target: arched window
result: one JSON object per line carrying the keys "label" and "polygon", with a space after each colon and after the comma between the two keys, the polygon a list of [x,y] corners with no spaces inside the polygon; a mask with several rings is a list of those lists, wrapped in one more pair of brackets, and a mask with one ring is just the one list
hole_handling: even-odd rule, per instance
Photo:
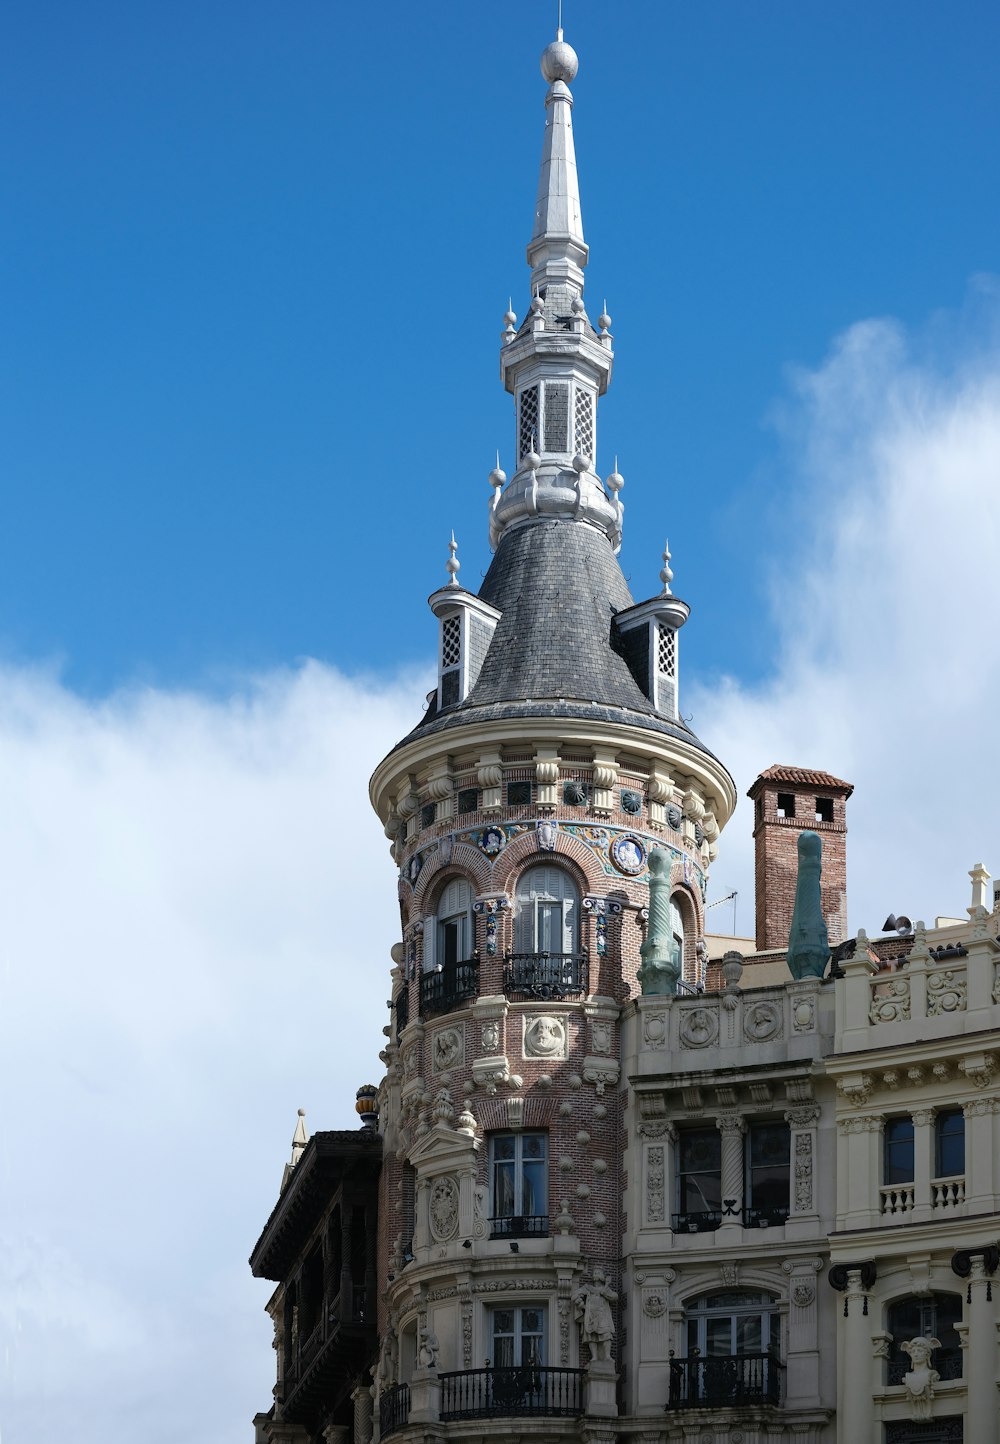
{"label": "arched window", "polygon": [[887,1332],[891,1335],[887,1358],[886,1380],[888,1384],[900,1384],[912,1367],[909,1355],[903,1351],[902,1344],[918,1337],[936,1339],[940,1345],[933,1350],[931,1365],[944,1380],[962,1378],[962,1351],[956,1326],[962,1319],[962,1302],[960,1294],[935,1293],[919,1297],[911,1296],[896,1301],[887,1308]]}
{"label": "arched window", "polygon": [[775,1296],[763,1291],[731,1290],[702,1295],[685,1304],[685,1358],[671,1360],[668,1407],[678,1408],[704,1406],[731,1407],[778,1402],[780,1386],[779,1352],[780,1344],[780,1317]]}
{"label": "arched window", "polygon": [[451,880],[440,895],[434,916],[425,923],[423,959],[424,972],[452,967],[469,959],[472,953],[473,928],[472,923],[472,887],[466,879],[459,877]]}
{"label": "arched window", "polygon": [[516,954],[576,954],[578,950],[579,922],[579,893],[573,880],[566,871],[556,865],[542,864],[527,869],[521,876],[516,886],[514,939]]}

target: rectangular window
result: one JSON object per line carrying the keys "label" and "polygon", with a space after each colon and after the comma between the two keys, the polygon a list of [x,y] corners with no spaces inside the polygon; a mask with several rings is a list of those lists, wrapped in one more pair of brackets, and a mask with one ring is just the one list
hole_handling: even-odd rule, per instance
{"label": "rectangular window", "polygon": [[815,821],[830,823],[834,822],[833,809],[833,800],[829,798],[815,798]]}
{"label": "rectangular window", "polygon": [[961,1109],[951,1109],[938,1113],[935,1120],[935,1178],[947,1178],[962,1175],[965,1171],[965,1141],[964,1116]]}
{"label": "rectangular window", "polygon": [[545,1342],[547,1311],[544,1305],[535,1304],[518,1307],[505,1307],[492,1309],[492,1364],[495,1369],[543,1367],[546,1355]]}
{"label": "rectangular window", "polygon": [[681,1229],[702,1226],[708,1222],[717,1224],[721,1216],[721,1134],[715,1126],[701,1129],[686,1129],[680,1132],[678,1142],[678,1225]]}
{"label": "rectangular window", "polygon": [[887,1120],[884,1137],[884,1185],[889,1186],[914,1182],[914,1135],[912,1118],[901,1117]]}
{"label": "rectangular window", "polygon": [[548,1235],[547,1190],[547,1136],[543,1133],[492,1134],[490,1141],[491,1238],[543,1237]]}
{"label": "rectangular window", "polygon": [[762,1122],[750,1124],[747,1142],[747,1225],[781,1223],[789,1213],[790,1188],[790,1128],[786,1122]]}
{"label": "rectangular window", "polygon": [[795,818],[795,798],[793,794],[785,794],[779,793],[777,796],[777,812],[780,817],[791,818]]}

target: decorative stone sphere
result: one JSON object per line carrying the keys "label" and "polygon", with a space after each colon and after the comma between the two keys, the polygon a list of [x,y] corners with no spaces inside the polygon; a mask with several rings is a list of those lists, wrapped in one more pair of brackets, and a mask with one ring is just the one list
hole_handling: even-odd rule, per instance
{"label": "decorative stone sphere", "polygon": [[577,452],[573,457],[572,464],[575,471],[580,474],[586,473],[589,469],[590,465],[590,458],[581,452]]}
{"label": "decorative stone sphere", "polygon": [[613,493],[617,494],[624,485],[624,477],[615,469],[607,478],[607,486]]}
{"label": "decorative stone sphere", "polygon": [[579,315],[583,313],[585,309],[585,306],[581,296],[578,295],[573,298],[571,305],[571,310],[575,315]]}
{"label": "decorative stone sphere", "polygon": [[377,1108],[377,1089],[371,1084],[363,1086],[357,1090],[355,1108],[357,1113],[362,1116],[375,1112]]}
{"label": "decorative stone sphere", "polygon": [[516,313],[509,309],[505,314],[503,318],[505,325],[510,326],[514,326],[516,322]]}
{"label": "decorative stone sphere", "polygon": [[542,53],[540,64],[543,77],[550,84],[557,81],[572,82],[578,72],[579,62],[577,54],[569,44],[559,38],[548,45]]}
{"label": "decorative stone sphere", "polygon": [[488,480],[491,486],[498,489],[503,487],[506,483],[507,479],[506,473],[500,467],[496,467],[490,472]]}
{"label": "decorative stone sphere", "polygon": [[534,450],[532,450],[524,457],[525,463],[530,470],[534,471],[538,469],[541,464],[541,456]]}
{"label": "decorative stone sphere", "polygon": [[537,292],[533,297],[530,305],[530,309],[533,314],[537,314],[543,310],[544,306],[544,300]]}

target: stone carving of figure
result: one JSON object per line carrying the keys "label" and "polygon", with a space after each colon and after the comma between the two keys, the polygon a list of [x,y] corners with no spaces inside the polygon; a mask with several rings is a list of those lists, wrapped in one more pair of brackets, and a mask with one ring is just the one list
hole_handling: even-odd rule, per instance
{"label": "stone carving of figure", "polygon": [[377,1385],[379,1392],[383,1392],[395,1384],[397,1377],[398,1348],[395,1335],[390,1329],[383,1337],[377,1369]]}
{"label": "stone carving of figure", "polygon": [[565,1055],[566,1035],[564,1024],[556,1017],[542,1016],[530,1020],[526,1027],[525,1038],[525,1052],[527,1056],[548,1058]]}
{"label": "stone carving of figure", "polygon": [[426,1325],[420,1328],[419,1335],[418,1365],[422,1369],[436,1369],[438,1356],[439,1346],[436,1335]]}
{"label": "stone carving of figure", "polygon": [[795,897],[787,956],[789,970],[796,980],[809,976],[822,977],[830,954],[828,934],[822,910],[821,883],[822,841],[818,833],[807,831],[800,832],[797,845],[798,867]]}
{"label": "stone carving of figure", "polygon": [[669,897],[670,891],[669,875],[671,863],[670,857],[663,849],[653,848],[649,855],[649,917],[646,937],[640,949],[642,962],[637,974],[643,995],[675,995],[680,974],[680,960],[676,957],[671,926]]}
{"label": "stone carving of figure", "polygon": [[438,1071],[446,1071],[459,1061],[462,1050],[462,1038],[457,1030],[449,1029],[436,1033],[434,1043],[434,1056],[435,1066]]}
{"label": "stone carving of figure", "polygon": [[930,1419],[934,1386],[940,1378],[939,1372],[930,1365],[933,1349],[941,1347],[938,1338],[919,1336],[899,1345],[911,1359],[911,1370],[903,1376],[913,1419]]}
{"label": "stone carving of figure", "polygon": [[608,1287],[606,1275],[602,1269],[594,1268],[591,1285],[583,1285],[574,1296],[574,1310],[581,1327],[581,1339],[590,1347],[592,1359],[597,1362],[609,1362],[611,1358],[611,1342],[615,1335],[615,1326],[611,1306],[617,1302],[617,1294]]}

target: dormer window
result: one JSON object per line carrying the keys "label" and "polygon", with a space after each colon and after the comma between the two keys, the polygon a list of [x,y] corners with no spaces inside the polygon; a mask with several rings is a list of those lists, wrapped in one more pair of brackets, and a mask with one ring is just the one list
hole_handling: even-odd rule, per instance
{"label": "dormer window", "polygon": [[439,709],[455,706],[463,700],[475,684],[490,644],[500,613],[476,596],[456,586],[449,585],[441,589],[428,600],[440,621],[437,705]]}

